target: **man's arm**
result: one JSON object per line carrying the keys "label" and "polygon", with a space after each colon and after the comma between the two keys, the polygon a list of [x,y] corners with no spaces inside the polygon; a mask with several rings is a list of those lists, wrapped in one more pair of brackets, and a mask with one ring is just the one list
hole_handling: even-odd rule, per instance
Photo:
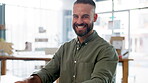
{"label": "man's arm", "polygon": [[87,80],[81,83],[114,83],[115,80],[116,70],[117,65],[118,61],[118,56],[114,48],[110,47],[108,47],[103,50],[102,51],[97,59],[97,63],[96,63],[92,74],[91,75],[91,79],[89,80]]}
{"label": "man's arm", "polygon": [[34,74],[30,75],[32,76],[22,81],[18,81],[14,83],[50,83],[54,82],[58,77],[59,79],[59,73],[60,75],[59,71],[60,73],[60,60],[59,62],[60,58],[60,54],[61,56],[60,52],[62,52],[62,47],[60,47],[58,51],[59,52],[56,52],[54,56],[45,66],[46,67],[44,67],[40,70],[32,73]]}
{"label": "man's arm", "polygon": [[36,75],[32,75],[34,76],[31,76],[28,78],[22,81],[18,81],[14,83],[42,83],[40,77]]}

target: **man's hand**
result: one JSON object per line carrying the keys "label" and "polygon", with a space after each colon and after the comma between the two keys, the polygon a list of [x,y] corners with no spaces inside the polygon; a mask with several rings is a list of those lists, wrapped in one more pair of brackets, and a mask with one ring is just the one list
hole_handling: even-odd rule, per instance
{"label": "man's hand", "polygon": [[41,80],[39,76],[35,75],[32,76],[22,81],[18,81],[14,83],[41,83]]}

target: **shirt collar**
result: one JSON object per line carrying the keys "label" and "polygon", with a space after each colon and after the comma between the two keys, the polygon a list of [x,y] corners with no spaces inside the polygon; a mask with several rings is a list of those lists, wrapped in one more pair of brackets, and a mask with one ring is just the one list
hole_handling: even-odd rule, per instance
{"label": "shirt collar", "polygon": [[[94,31],[90,36],[86,38],[82,44],[86,44],[90,41],[97,37],[98,35],[96,31],[94,29]],[[80,44],[79,40],[77,39],[79,38],[75,38],[77,44]]]}

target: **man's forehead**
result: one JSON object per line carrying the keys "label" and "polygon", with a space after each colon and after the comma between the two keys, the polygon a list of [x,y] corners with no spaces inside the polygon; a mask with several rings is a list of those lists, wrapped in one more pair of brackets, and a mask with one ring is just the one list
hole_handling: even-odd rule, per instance
{"label": "man's forehead", "polygon": [[81,15],[79,16],[85,15],[89,15],[94,13],[93,10],[94,10],[91,5],[87,4],[76,4],[73,9],[73,16],[74,14],[77,15]]}
{"label": "man's forehead", "polygon": [[92,10],[93,6],[89,4],[78,3],[80,4],[74,4],[73,8],[78,7],[82,8],[81,7],[87,8],[91,8]]}
{"label": "man's forehead", "polygon": [[80,4],[75,4],[73,7],[73,12],[83,12],[81,11],[86,12],[91,12],[95,11],[94,7],[92,5],[88,4],[82,4],[78,3]]}

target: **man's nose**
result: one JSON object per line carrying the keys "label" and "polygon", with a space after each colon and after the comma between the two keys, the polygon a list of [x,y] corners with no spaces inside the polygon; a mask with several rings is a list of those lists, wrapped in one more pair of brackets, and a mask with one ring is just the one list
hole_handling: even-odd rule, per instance
{"label": "man's nose", "polygon": [[82,24],[83,22],[82,18],[78,18],[77,20],[77,24]]}

